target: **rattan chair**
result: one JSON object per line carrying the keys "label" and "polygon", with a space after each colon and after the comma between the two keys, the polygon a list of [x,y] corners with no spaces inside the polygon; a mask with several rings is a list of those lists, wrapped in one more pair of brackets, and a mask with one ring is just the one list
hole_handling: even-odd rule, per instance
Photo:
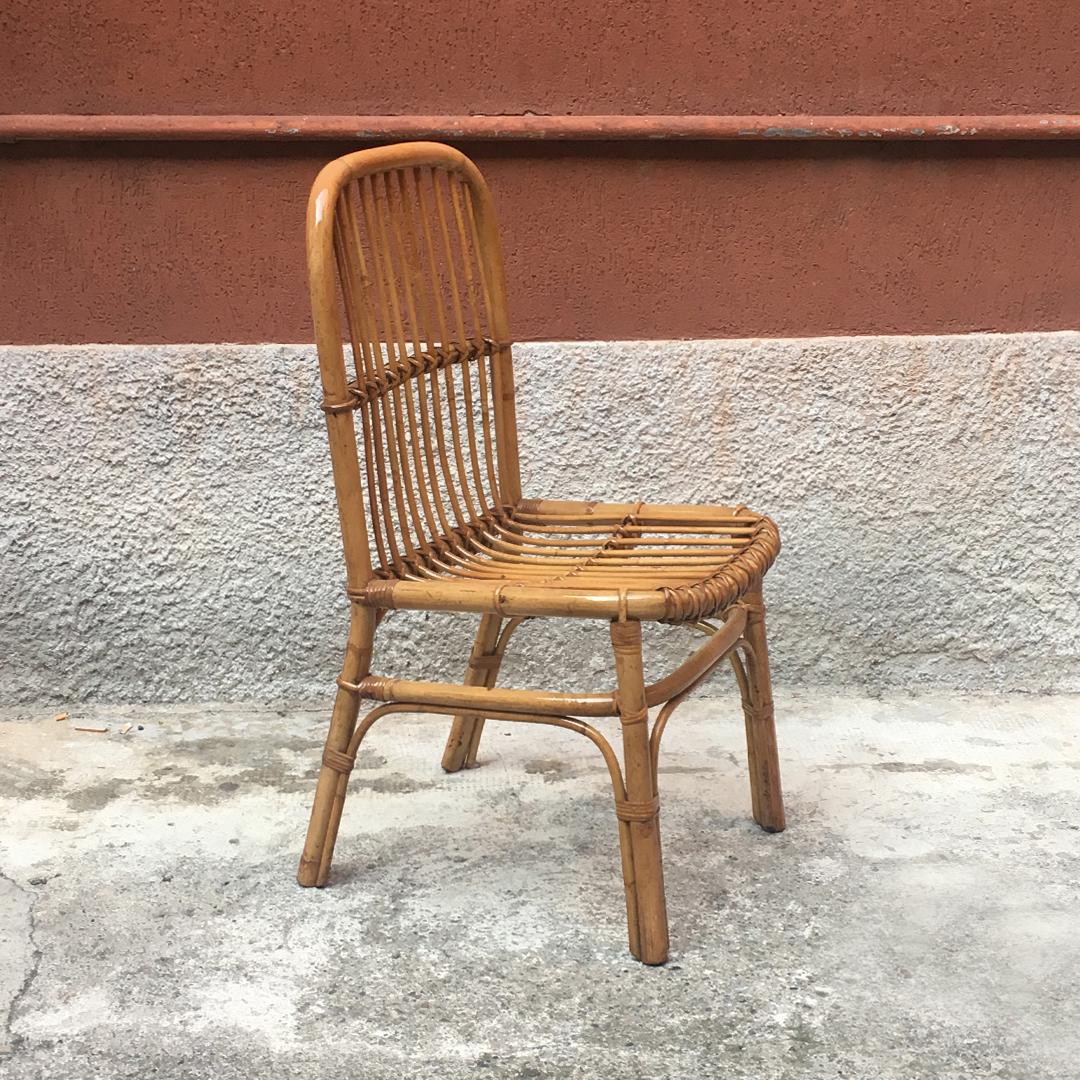
{"label": "rattan chair", "polygon": [[[726,657],[731,659],[743,700],[754,819],[768,832],[784,829],[761,584],[780,547],[773,521],[742,506],[691,506],[522,499],[513,378],[500,245],[490,193],[474,163],[447,145],[417,142],[361,151],[330,162],[316,178],[309,203],[307,233],[310,288],[352,613],[350,631],[298,877],[301,886],[321,886],[327,881],[350,773],[360,744],[376,720],[394,712],[430,712],[454,717],[441,765],[449,773],[474,764],[485,719],[532,722],[577,731],[598,746],[610,773],[619,834],[631,953],[647,964],[664,963],[669,951],[661,854],[657,762],[662,734],[674,709]],[[540,617],[603,619],[610,624],[617,688],[594,694],[495,688],[496,678],[509,638],[525,620]],[[379,617],[393,609],[476,613],[481,621],[462,685],[391,678],[369,670]],[[704,644],[668,677],[647,686],[642,673],[641,622],[645,620],[691,625],[707,634]],[[591,719],[619,717],[624,765],[604,736]],[[381,701],[357,724],[362,700]],[[660,706],[650,730],[648,709]]]}

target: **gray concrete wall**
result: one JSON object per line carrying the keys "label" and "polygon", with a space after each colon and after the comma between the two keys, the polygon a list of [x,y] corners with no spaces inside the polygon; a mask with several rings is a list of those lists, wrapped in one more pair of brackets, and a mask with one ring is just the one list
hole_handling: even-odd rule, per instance
{"label": "gray concrete wall", "polygon": [[[1080,333],[1031,334],[725,341],[529,344],[516,351],[525,489],[528,496],[744,502],[777,518],[786,546],[767,583],[775,668],[780,684],[1080,690]],[[0,700],[154,701],[305,697],[327,693],[335,676],[347,622],[334,505],[313,350],[302,345],[9,347],[0,349],[0,548]],[[522,629],[506,672],[508,682],[597,685],[610,670],[603,627],[563,622]],[[383,624],[375,669],[456,679],[471,636],[472,620],[398,613]],[[681,630],[658,627],[647,639],[656,668],[694,644]]]}

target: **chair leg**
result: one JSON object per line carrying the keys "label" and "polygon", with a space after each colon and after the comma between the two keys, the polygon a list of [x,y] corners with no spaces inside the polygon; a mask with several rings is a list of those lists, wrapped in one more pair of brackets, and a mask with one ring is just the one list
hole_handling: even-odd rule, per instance
{"label": "chair leg", "polygon": [[[325,885],[328,877],[346,792],[348,774],[327,764],[327,756],[345,754],[355,728],[360,702],[358,694],[339,685],[325,746],[323,763],[318,780],[306,839],[297,877],[299,884],[306,887]],[[342,681],[354,683],[369,673],[377,612],[371,608],[354,605],[347,649],[342,674]]]}
{"label": "chair leg", "polygon": [[746,596],[749,609],[745,637],[749,649],[744,651],[746,658],[746,677],[741,683],[754,820],[767,832],[780,832],[786,827],[778,755],[762,594],[760,589]]}
{"label": "chair leg", "polygon": [[[487,614],[482,617],[464,679],[464,686],[494,686],[502,656],[497,650],[502,619],[497,615]],[[443,769],[450,773],[458,771],[463,767],[475,767],[479,743],[484,724],[483,718],[454,716],[441,763]]]}
{"label": "chair leg", "polygon": [[624,880],[626,891],[630,951],[641,961],[652,966],[667,961],[669,944],[659,822],[659,801],[651,760],[642,660],[641,626],[638,621],[611,622],[611,635],[618,681],[618,699],[623,739],[626,801],[616,800],[616,813],[619,818]]}

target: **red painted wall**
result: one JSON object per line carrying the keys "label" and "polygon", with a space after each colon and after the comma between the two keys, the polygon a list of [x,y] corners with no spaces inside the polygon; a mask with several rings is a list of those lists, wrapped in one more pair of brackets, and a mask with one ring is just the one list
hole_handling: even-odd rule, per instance
{"label": "red painted wall", "polygon": [[[979,1],[867,2],[540,4],[501,0],[478,3],[260,4],[130,4],[120,0],[35,4],[17,0],[0,11],[0,112],[328,113],[493,112],[921,113],[1080,112],[1080,5]],[[1080,147],[1076,144],[639,144],[465,145],[489,177],[503,220],[512,311],[519,338],[640,338],[1051,329],[1080,325]],[[320,164],[354,145],[113,144],[18,144],[0,148],[0,341],[309,341],[301,233],[307,189]]]}

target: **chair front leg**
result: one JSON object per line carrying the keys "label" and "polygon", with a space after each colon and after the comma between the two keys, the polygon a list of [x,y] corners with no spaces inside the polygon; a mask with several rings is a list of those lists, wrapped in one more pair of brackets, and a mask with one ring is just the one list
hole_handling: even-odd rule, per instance
{"label": "chair front leg", "polygon": [[[502,656],[498,648],[502,620],[498,615],[486,614],[482,617],[464,679],[464,686],[494,686]],[[454,716],[441,763],[444,770],[451,773],[458,771],[463,767],[475,766],[479,743],[484,724],[484,719],[461,716]]]}
{"label": "chair front leg", "polygon": [[620,822],[620,837],[623,847],[623,869],[626,891],[630,951],[642,962],[653,965],[664,963],[668,957],[669,944],[659,822],[659,798],[652,766],[643,672],[641,627],[638,621],[611,622],[611,633],[618,683],[617,695],[623,738],[626,800],[616,800],[616,812]]}
{"label": "chair front leg", "polygon": [[[297,877],[299,884],[306,887],[325,885],[328,877],[346,792],[350,762],[344,756],[355,728],[360,702],[359,693],[339,684],[326,742],[306,839]],[[341,679],[342,683],[354,684],[369,674],[376,621],[376,609],[354,604],[348,644]]]}
{"label": "chair front leg", "polygon": [[749,615],[744,635],[747,644],[745,674],[739,681],[742,694],[754,820],[767,832],[780,832],[786,827],[778,754],[762,593],[760,588],[745,597]]}

